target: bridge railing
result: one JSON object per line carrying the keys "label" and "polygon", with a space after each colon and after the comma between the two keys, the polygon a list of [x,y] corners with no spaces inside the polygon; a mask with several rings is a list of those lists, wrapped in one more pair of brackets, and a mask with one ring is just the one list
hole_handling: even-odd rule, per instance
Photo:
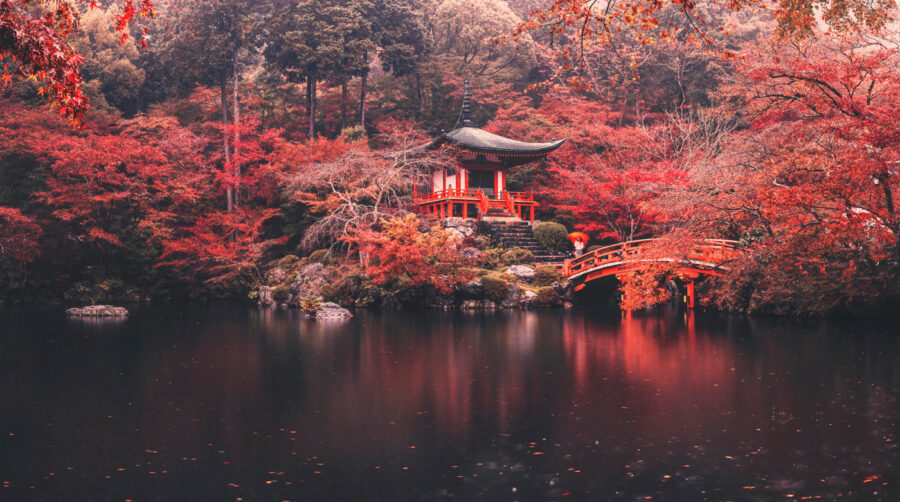
{"label": "bridge railing", "polygon": [[[638,261],[647,244],[658,240],[656,239],[641,239],[602,247],[586,253],[580,257],[565,261],[561,273],[562,277],[568,277],[606,265],[623,262]],[[696,261],[713,264],[718,264],[726,260],[735,246],[736,242],[722,239],[708,239],[700,242],[693,246],[686,255],[687,260]]]}

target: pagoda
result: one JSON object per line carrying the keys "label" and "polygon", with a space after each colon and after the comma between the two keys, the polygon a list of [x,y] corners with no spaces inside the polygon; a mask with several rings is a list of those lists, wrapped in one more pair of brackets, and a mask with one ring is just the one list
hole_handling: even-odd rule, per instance
{"label": "pagoda", "polygon": [[533,193],[506,191],[507,173],[510,168],[540,160],[563,144],[565,140],[542,143],[523,142],[488,132],[478,127],[471,118],[471,100],[468,80],[466,80],[461,114],[457,128],[440,136],[431,144],[431,148],[449,148],[455,151],[459,167],[433,170],[428,187],[420,192],[417,185],[413,189],[416,212],[433,214],[441,218],[456,217],[506,221],[534,221],[534,209],[537,205]]}

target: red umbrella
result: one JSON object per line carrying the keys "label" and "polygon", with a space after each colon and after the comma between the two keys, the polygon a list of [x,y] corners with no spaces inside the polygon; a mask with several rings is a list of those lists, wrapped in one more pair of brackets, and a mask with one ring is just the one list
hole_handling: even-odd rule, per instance
{"label": "red umbrella", "polygon": [[589,238],[587,234],[580,232],[576,231],[569,234],[568,233],[568,237],[573,244],[578,241],[582,242],[585,246],[589,242]]}

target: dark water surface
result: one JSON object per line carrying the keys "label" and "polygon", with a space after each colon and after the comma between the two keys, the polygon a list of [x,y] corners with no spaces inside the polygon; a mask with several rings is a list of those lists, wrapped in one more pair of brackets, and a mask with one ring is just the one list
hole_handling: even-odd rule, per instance
{"label": "dark water surface", "polygon": [[0,500],[101,501],[219,501],[591,500],[740,501],[795,500],[900,500],[900,450],[897,446],[900,417],[900,340],[896,324],[803,323],[669,313],[626,320],[613,313],[518,312],[482,314],[423,312],[389,314],[360,312],[352,321],[315,323],[288,312],[257,311],[240,304],[138,307],[126,322],[94,323],[69,320],[58,314],[0,314]]}

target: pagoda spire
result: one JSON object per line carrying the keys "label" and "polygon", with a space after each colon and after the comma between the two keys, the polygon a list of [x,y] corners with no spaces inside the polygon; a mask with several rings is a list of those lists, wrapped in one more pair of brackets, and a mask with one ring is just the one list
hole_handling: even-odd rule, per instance
{"label": "pagoda spire", "polygon": [[464,91],[461,116],[461,127],[477,127],[471,117],[471,102],[470,83],[468,79],[464,79]]}

